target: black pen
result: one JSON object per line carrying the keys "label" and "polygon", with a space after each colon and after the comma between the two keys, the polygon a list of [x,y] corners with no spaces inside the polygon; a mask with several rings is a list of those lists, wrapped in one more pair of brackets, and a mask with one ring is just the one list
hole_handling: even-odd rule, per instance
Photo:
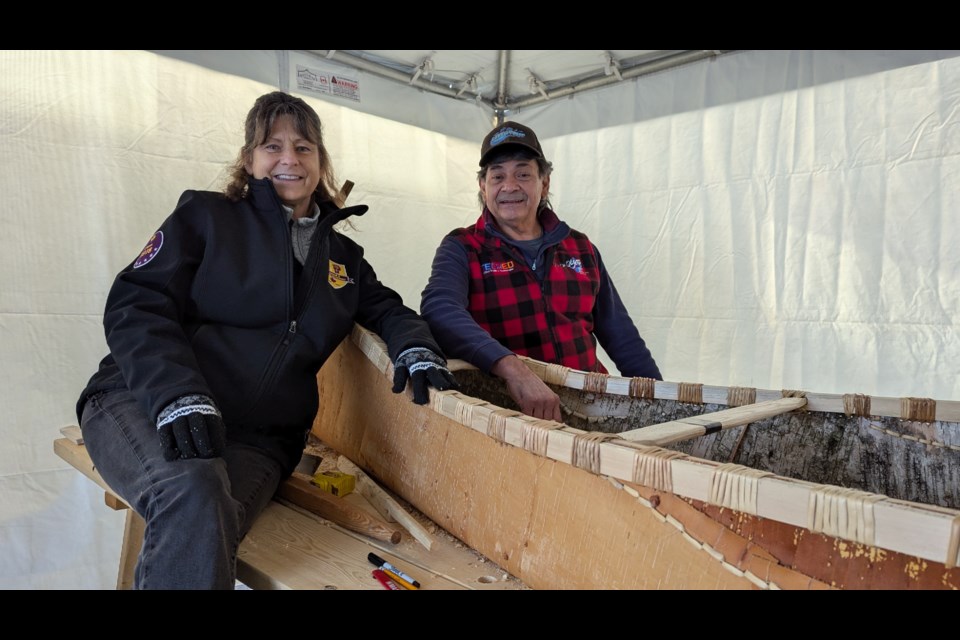
{"label": "black pen", "polygon": [[375,554],[371,552],[372,553],[368,553],[368,561],[380,568],[388,570],[392,572],[404,580],[408,582],[416,588],[420,588],[420,583]]}

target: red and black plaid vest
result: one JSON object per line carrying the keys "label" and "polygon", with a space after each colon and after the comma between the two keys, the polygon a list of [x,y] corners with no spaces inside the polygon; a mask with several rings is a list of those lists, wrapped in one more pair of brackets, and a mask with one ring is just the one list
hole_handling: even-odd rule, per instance
{"label": "red and black plaid vest", "polygon": [[[548,270],[542,284],[526,263],[521,252],[485,231],[485,221],[483,216],[471,227],[453,231],[450,235],[466,247],[470,277],[468,309],[478,324],[514,353],[580,370],[607,372],[597,358],[595,342],[592,333],[594,322],[592,313],[600,284],[600,276],[595,251],[587,236],[574,230],[558,244],[547,249],[544,258]],[[553,212],[543,212],[554,219]]]}

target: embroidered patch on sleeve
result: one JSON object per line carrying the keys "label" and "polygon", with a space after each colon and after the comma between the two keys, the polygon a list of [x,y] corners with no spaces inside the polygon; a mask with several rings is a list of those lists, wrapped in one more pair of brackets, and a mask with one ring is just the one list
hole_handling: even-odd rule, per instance
{"label": "embroidered patch on sleeve", "polygon": [[348,284],[354,283],[354,280],[348,276],[346,269],[344,265],[330,260],[329,265],[328,281],[331,287],[338,289]]}
{"label": "embroidered patch on sleeve", "polygon": [[133,268],[139,268],[150,262],[159,252],[163,244],[164,237],[162,231],[157,230],[146,244],[133,264]]}

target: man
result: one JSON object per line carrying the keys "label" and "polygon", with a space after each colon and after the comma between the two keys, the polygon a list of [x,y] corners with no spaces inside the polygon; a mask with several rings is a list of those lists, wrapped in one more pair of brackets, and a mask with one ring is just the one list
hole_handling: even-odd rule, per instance
{"label": "man", "polygon": [[482,214],[474,225],[450,231],[437,249],[428,283],[422,294],[421,313],[447,356],[462,359],[504,380],[509,393],[525,415],[561,421],[560,398],[519,360],[516,354],[585,371],[607,373],[597,356],[596,345],[598,340],[624,376],[662,379],[659,369],[634,324],[603,265],[598,250],[583,233],[573,230],[556,216],[548,200],[552,164],[546,160],[534,130],[515,122],[505,122],[489,132],[482,143],[478,181]]}

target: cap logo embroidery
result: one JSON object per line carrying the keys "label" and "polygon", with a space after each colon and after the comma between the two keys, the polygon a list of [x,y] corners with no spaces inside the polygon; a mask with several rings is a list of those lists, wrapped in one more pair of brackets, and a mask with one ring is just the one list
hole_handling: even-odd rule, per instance
{"label": "cap logo embroidery", "polygon": [[328,282],[332,288],[339,289],[349,284],[355,283],[353,279],[347,275],[346,269],[344,265],[330,260],[329,263]]}
{"label": "cap logo embroidery", "polygon": [[162,246],[164,237],[162,231],[157,230],[148,241],[133,264],[134,269],[140,268],[150,262],[159,252]]}
{"label": "cap logo embroidery", "polygon": [[493,136],[490,141],[490,146],[495,146],[502,143],[510,137],[525,138],[526,134],[523,132],[509,127],[500,131]]}

